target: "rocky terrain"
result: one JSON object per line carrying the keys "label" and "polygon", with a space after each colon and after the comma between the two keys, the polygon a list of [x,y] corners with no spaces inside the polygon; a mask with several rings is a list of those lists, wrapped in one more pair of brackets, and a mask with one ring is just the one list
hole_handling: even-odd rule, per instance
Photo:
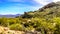
{"label": "rocky terrain", "polygon": [[35,32],[27,31],[29,32],[25,31],[21,31],[11,30],[9,28],[0,26],[0,34],[42,34],[40,32],[34,31]]}

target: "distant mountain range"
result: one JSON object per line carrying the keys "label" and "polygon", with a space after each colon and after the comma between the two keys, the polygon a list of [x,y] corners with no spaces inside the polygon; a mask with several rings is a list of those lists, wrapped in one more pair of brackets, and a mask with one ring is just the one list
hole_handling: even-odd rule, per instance
{"label": "distant mountain range", "polygon": [[11,14],[7,15],[0,15],[0,19],[2,17],[13,18],[17,16],[20,16],[22,14],[16,14],[14,15]]}

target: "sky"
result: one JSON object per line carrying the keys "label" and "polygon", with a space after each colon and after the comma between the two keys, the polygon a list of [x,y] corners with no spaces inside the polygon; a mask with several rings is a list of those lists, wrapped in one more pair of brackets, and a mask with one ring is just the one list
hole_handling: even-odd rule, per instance
{"label": "sky", "polygon": [[0,0],[0,14],[23,14],[25,12],[37,10],[42,7],[48,4],[48,3],[60,1],[60,0]]}

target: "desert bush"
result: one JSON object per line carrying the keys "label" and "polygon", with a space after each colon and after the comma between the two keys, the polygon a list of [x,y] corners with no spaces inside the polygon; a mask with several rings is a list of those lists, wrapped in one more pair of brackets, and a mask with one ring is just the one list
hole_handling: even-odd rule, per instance
{"label": "desert bush", "polygon": [[20,31],[24,30],[24,29],[23,25],[19,24],[12,24],[10,27],[11,30],[20,30]]}

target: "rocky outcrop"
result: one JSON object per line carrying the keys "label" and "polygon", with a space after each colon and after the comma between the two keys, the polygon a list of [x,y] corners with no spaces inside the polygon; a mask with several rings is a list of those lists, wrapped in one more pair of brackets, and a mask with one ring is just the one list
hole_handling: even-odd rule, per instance
{"label": "rocky outcrop", "polygon": [[58,3],[51,2],[53,3],[50,3],[39,9],[40,11],[44,11],[42,10],[49,8],[56,6],[60,6]]}

